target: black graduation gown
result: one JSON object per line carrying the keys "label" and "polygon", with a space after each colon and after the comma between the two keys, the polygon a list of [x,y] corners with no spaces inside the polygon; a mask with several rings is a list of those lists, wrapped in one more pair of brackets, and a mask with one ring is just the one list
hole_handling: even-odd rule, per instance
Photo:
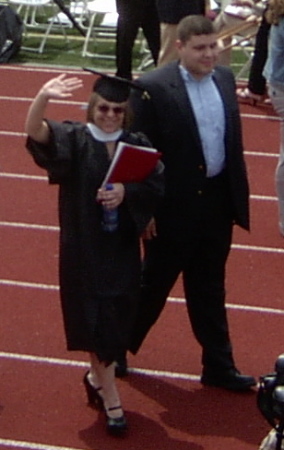
{"label": "black graduation gown", "polygon": [[[140,256],[139,235],[152,216],[157,202],[163,192],[163,184],[161,163],[143,183],[129,183],[125,185],[125,199],[118,209],[119,219],[119,229],[112,233],[103,231],[101,224],[102,218],[101,206],[96,202],[96,193],[102,182],[110,163],[105,144],[94,139],[86,126],[80,123],[47,121],[51,131],[51,138],[48,145],[42,145],[28,138],[27,147],[37,164],[47,170],[50,183],[59,183],[60,260],[59,265],[60,291],[63,316],[68,349],[95,352],[100,360],[110,362],[128,348],[128,339],[133,321],[139,296],[140,274],[141,263]],[[124,132],[120,139],[127,142],[139,145],[150,145],[142,135]]]}

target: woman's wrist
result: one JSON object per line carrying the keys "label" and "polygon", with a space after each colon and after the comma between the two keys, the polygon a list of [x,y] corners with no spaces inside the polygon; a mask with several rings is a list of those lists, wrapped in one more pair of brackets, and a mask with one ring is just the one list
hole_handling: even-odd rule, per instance
{"label": "woman's wrist", "polygon": [[41,102],[45,102],[47,103],[49,101],[50,97],[47,90],[46,90],[43,86],[38,93],[37,95],[37,99]]}

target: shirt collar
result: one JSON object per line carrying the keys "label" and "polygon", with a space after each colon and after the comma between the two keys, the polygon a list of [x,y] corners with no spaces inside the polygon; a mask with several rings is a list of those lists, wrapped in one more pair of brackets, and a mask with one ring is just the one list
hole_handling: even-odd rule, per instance
{"label": "shirt collar", "polygon": [[198,83],[212,79],[214,72],[214,70],[213,70],[208,74],[201,78],[201,80],[197,80],[191,73],[191,72],[186,69],[185,67],[180,64],[179,65],[179,69],[182,77],[185,82],[189,82]]}

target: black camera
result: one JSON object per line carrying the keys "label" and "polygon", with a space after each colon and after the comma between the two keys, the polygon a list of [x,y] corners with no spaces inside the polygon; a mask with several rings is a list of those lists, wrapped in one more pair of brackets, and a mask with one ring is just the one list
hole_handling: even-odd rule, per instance
{"label": "black camera", "polygon": [[257,397],[257,406],[262,414],[268,422],[276,431],[277,441],[276,450],[281,450],[281,445],[284,438],[284,354],[281,354],[277,359],[275,365],[275,372],[260,377]]}

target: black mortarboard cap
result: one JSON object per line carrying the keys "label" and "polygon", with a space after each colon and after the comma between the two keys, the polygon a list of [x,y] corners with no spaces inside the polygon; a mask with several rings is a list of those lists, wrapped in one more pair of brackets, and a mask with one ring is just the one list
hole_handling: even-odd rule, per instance
{"label": "black mortarboard cap", "polygon": [[144,88],[130,80],[120,77],[109,75],[90,68],[84,68],[84,70],[92,73],[100,77],[94,82],[93,91],[98,93],[102,97],[106,100],[111,102],[120,103],[127,101],[130,94],[131,88],[137,89],[143,92],[142,97],[145,98],[149,98],[149,93],[145,92]]}

